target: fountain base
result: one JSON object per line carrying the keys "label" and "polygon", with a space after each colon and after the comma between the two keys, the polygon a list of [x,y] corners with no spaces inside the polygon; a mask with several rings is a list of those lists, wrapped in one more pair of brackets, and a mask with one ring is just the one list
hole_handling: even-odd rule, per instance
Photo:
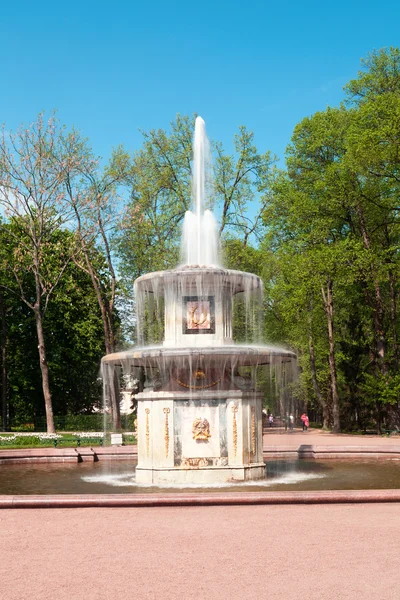
{"label": "fountain base", "polygon": [[151,391],[138,394],[138,465],[136,471],[136,479],[137,483],[158,484],[210,484],[264,479],[266,475],[262,454],[262,436],[261,397],[260,392],[236,390],[203,390],[201,391],[183,392]]}
{"label": "fountain base", "polygon": [[176,468],[155,468],[149,469],[136,467],[136,483],[158,485],[166,485],[170,484],[182,486],[183,487],[188,484],[203,485],[262,480],[266,478],[266,467],[265,463],[259,463],[247,465],[219,467],[214,466],[208,467]]}

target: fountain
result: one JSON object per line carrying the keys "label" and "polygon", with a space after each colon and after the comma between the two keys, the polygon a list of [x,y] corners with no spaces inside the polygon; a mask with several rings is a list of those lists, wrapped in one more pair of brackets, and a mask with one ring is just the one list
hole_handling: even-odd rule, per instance
{"label": "fountain", "polygon": [[236,298],[243,297],[243,316],[248,330],[255,331],[261,313],[262,283],[259,277],[253,274],[224,268],[220,265],[217,226],[212,213],[206,207],[212,188],[210,152],[203,119],[197,117],[194,140],[193,187],[194,211],[186,212],[183,230],[183,263],[175,269],[145,274],[135,281],[138,346],[130,350],[107,355],[101,360],[107,398],[114,394],[115,370],[121,369],[128,380],[132,377],[144,382],[136,396],[137,404],[138,462],[135,482],[145,484],[204,484],[265,479],[267,475],[262,453],[262,393],[256,389],[256,366],[293,361],[296,357],[291,351],[258,344],[245,345],[233,343],[234,302]]}

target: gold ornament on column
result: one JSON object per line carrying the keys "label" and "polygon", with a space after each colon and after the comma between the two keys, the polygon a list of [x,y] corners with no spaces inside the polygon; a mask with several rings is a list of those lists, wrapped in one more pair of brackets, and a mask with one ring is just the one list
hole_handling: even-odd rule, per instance
{"label": "gold ornament on column", "polygon": [[233,441],[234,451],[234,455],[236,458],[237,450],[237,427],[236,414],[238,411],[238,407],[239,406],[235,405],[232,407],[233,417]]}
{"label": "gold ornament on column", "polygon": [[163,411],[165,415],[165,431],[164,435],[165,445],[165,456],[168,457],[169,451],[169,420],[168,416],[170,412],[170,408],[163,408]]}
{"label": "gold ornament on column", "polygon": [[145,409],[146,419],[145,429],[146,443],[146,454],[148,458],[149,456],[149,440],[150,436],[149,427],[149,417],[150,409],[148,408]]}
{"label": "gold ornament on column", "polygon": [[251,408],[251,455],[254,457],[256,453],[256,425],[255,412],[255,408],[253,405]]}

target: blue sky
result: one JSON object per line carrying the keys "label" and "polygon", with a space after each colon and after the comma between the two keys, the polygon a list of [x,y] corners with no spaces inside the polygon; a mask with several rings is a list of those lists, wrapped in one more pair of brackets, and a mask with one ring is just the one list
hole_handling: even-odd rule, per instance
{"label": "blue sky", "polygon": [[122,143],[131,151],[139,148],[141,139],[139,129],[166,127],[176,114],[200,114],[206,121],[209,136],[222,141],[231,150],[233,134],[241,124],[254,131],[260,150],[270,149],[282,160],[294,126],[302,118],[329,105],[337,105],[343,97],[342,86],[357,74],[361,58],[375,48],[400,45],[400,3],[390,0],[374,6],[358,0],[329,3],[316,2],[220,1],[196,3],[187,1],[131,1],[73,0],[66,2],[21,0],[1,6],[0,67],[2,86],[0,97],[0,120],[11,130],[22,122],[29,123],[39,111],[57,109],[60,120],[68,126],[76,126],[89,139],[96,154],[108,158],[112,147]]}

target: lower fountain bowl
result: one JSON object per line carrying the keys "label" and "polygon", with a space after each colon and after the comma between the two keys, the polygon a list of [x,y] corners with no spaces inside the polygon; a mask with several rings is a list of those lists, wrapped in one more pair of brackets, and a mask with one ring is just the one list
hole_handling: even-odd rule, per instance
{"label": "lower fountain bowl", "polygon": [[213,366],[223,365],[229,363],[231,367],[272,364],[276,362],[289,362],[296,358],[296,354],[289,350],[272,346],[224,345],[209,347],[179,347],[181,348],[157,346],[141,348],[133,348],[126,351],[110,354],[103,357],[102,362],[112,364],[121,364],[128,362],[133,366],[144,366],[157,367],[161,364],[166,365],[173,363],[204,359],[212,362]]}

